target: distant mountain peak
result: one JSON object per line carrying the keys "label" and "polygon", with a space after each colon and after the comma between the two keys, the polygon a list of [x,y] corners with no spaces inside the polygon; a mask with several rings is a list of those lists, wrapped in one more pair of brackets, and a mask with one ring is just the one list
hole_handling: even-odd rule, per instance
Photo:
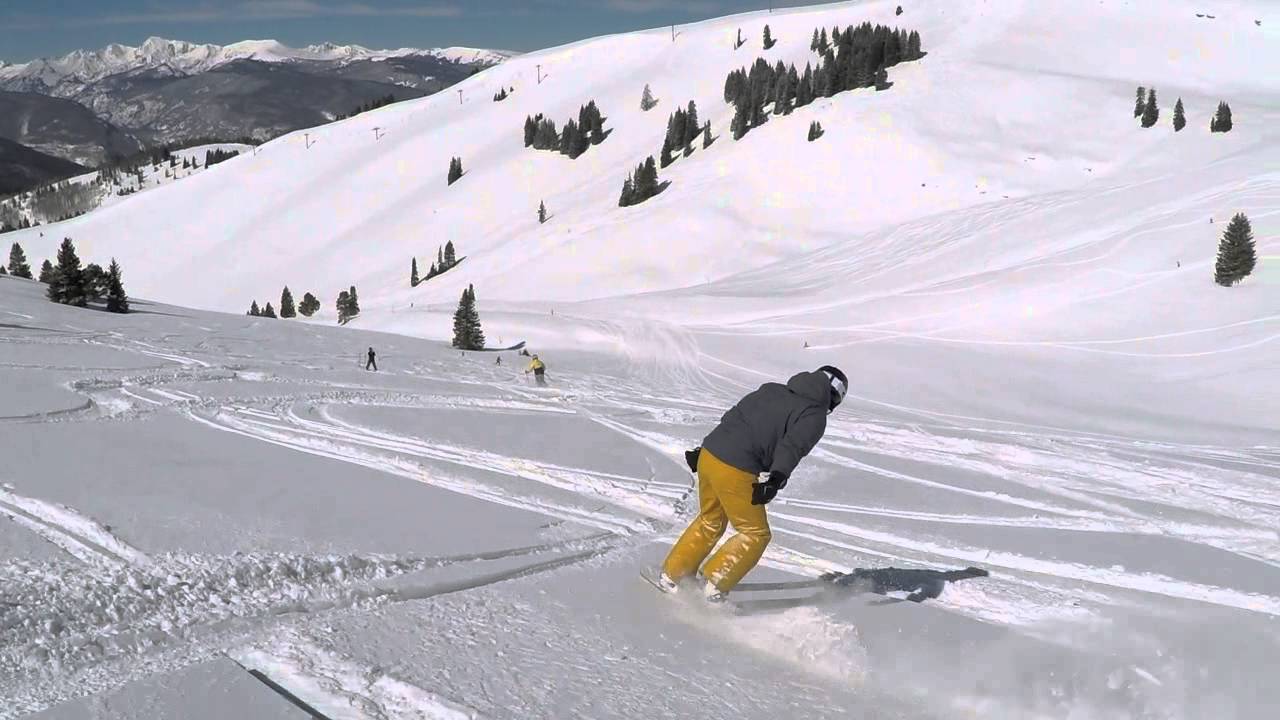
{"label": "distant mountain peak", "polygon": [[195,43],[152,36],[136,47],[114,43],[95,51],[76,50],[58,58],[39,58],[26,63],[10,64],[0,62],[0,87],[38,91],[65,97],[73,96],[87,85],[112,75],[166,66],[172,71],[185,74],[198,74],[236,60],[250,59],[265,62],[296,62],[300,61],[345,63],[360,60],[377,60],[408,56],[430,56],[458,63],[496,65],[516,54],[506,51],[468,48],[372,50],[358,45],[342,45],[327,41],[296,49],[274,39],[246,40],[224,46]]}

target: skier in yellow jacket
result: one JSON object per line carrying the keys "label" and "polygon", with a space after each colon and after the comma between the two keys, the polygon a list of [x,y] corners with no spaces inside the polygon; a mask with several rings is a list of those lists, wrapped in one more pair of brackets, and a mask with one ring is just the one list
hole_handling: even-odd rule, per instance
{"label": "skier in yellow jacket", "polygon": [[525,372],[525,374],[533,372],[538,385],[546,386],[545,373],[545,364],[539,358],[537,354],[534,354],[528,367]]}
{"label": "skier in yellow jacket", "polygon": [[[672,548],[663,565],[657,585],[666,592],[677,592],[680,582],[700,572],[707,579],[703,591],[706,600],[718,603],[758,562],[772,538],[765,507],[784,486],[800,460],[808,454],[825,433],[827,416],[841,403],[847,391],[847,378],[838,368],[826,365],[816,371],[796,374],[785,384],[767,383],[742,398],[703,441],[700,449],[689,452],[690,465],[696,465],[700,512]],[[703,564],[730,523],[737,533]]]}

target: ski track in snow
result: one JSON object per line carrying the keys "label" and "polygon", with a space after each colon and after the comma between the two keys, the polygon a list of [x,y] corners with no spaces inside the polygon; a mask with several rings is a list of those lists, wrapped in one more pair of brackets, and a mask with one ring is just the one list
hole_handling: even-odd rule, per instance
{"label": "ski track in snow", "polygon": [[472,709],[398,678],[384,669],[366,666],[300,639],[292,638],[278,640],[266,648],[249,647],[232,649],[227,654],[245,669],[258,671],[332,720],[483,720],[484,716]]}
{"label": "ski track in snow", "polygon": [[[332,717],[438,718],[477,717],[466,705],[301,640],[264,642],[263,634],[305,616],[463,591],[585,561],[618,546],[671,541],[687,519],[694,494],[680,452],[715,419],[720,398],[698,398],[617,378],[582,377],[568,392],[547,393],[516,386],[475,381],[476,395],[412,391],[223,366],[153,342],[102,342],[89,337],[75,340],[166,361],[160,369],[102,369],[70,386],[90,398],[81,409],[34,414],[20,422],[127,420],[146,413],[165,413],[216,430],[412,479],[493,503],[537,511],[599,532],[593,537],[472,557],[319,556],[251,553],[226,558],[172,554],[149,557],[76,510],[0,489],[0,514],[65,551],[74,563],[0,563],[0,679],[0,694],[14,698],[0,718],[15,717],[72,696],[109,690],[128,678],[169,670],[224,651],[318,707],[339,708]],[[1275,527],[1280,526],[1280,456],[1269,446],[1250,449],[1156,443],[865,402],[854,417],[834,416],[827,438],[806,464],[806,473],[865,476],[1005,508],[1005,512],[936,511],[805,497],[801,482],[771,512],[776,537],[763,565],[806,576],[868,564],[944,567],[971,562],[997,571],[987,581],[951,586],[935,604],[949,611],[1033,633],[1045,622],[1089,621],[1107,606],[1134,608],[1137,594],[1206,604],[1274,617],[1280,615],[1280,598],[1148,572],[1051,559],[1003,549],[980,549],[946,537],[947,528],[991,528],[1178,538],[1280,567]],[[471,409],[538,417],[587,419],[647,455],[649,474],[607,472],[494,452],[352,422],[337,413],[345,404],[370,408]],[[796,662],[842,678],[863,670],[855,629],[818,608],[769,615],[759,636],[735,626],[722,629],[748,649]],[[432,568],[524,555],[538,555],[535,562],[447,581],[431,582]],[[239,382],[248,391],[215,397],[193,393],[207,383]],[[254,386],[288,382],[309,389],[253,395]],[[889,421],[874,415],[875,407],[920,418],[918,422]],[[862,524],[860,519],[908,523],[891,533]],[[756,376],[751,369],[704,354],[701,358]],[[973,487],[950,476],[957,469],[984,482]],[[426,364],[409,375],[429,379],[434,369]],[[1197,519],[1150,509],[1153,502]],[[411,582],[389,585],[385,581],[410,575]]]}

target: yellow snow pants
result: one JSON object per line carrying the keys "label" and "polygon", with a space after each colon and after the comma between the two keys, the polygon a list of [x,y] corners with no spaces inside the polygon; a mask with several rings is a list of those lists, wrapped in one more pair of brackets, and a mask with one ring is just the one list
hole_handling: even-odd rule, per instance
{"label": "yellow snow pants", "polygon": [[663,571],[675,581],[693,575],[724,533],[728,521],[736,532],[706,563],[702,574],[722,592],[728,592],[757,564],[771,539],[771,534],[764,505],[752,505],[751,500],[755,476],[725,463],[702,447],[698,462],[698,484],[700,512],[674,545],[664,563]]}

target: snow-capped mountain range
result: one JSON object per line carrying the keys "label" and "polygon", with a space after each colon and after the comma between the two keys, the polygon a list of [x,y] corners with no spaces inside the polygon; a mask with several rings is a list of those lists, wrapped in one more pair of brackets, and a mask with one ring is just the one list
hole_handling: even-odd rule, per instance
{"label": "snow-capped mountain range", "polygon": [[19,64],[0,65],[0,88],[72,97],[90,85],[110,76],[147,70],[166,70],[172,73],[188,75],[199,74],[237,60],[255,60],[263,62],[287,62],[310,61],[342,65],[361,60],[375,61],[412,56],[433,58],[457,64],[490,65],[500,63],[516,54],[505,51],[457,47],[438,49],[403,48],[392,50],[373,50],[356,45],[318,44],[295,49],[274,40],[248,40],[223,46],[151,37],[138,47],[112,44],[96,51],[76,50],[60,58],[42,58]]}
{"label": "snow-capped mountain range", "polygon": [[[27,95],[25,105],[38,104],[39,96],[74,101],[126,134],[150,144],[182,143],[197,139],[272,138],[289,131],[323,124],[370,102],[391,96],[401,100],[432,94],[513,56],[511,52],[470,48],[372,50],[358,46],[327,43],[294,49],[274,40],[251,40],[224,46],[151,38],[137,48],[114,44],[97,51],[78,50],[62,57],[0,67],[0,92]],[[35,147],[80,162],[97,163],[112,153],[87,138],[61,138],[56,148],[38,137],[40,128],[12,117],[7,125],[24,129],[6,134],[0,121],[0,137]],[[65,124],[54,120],[49,127]]]}

